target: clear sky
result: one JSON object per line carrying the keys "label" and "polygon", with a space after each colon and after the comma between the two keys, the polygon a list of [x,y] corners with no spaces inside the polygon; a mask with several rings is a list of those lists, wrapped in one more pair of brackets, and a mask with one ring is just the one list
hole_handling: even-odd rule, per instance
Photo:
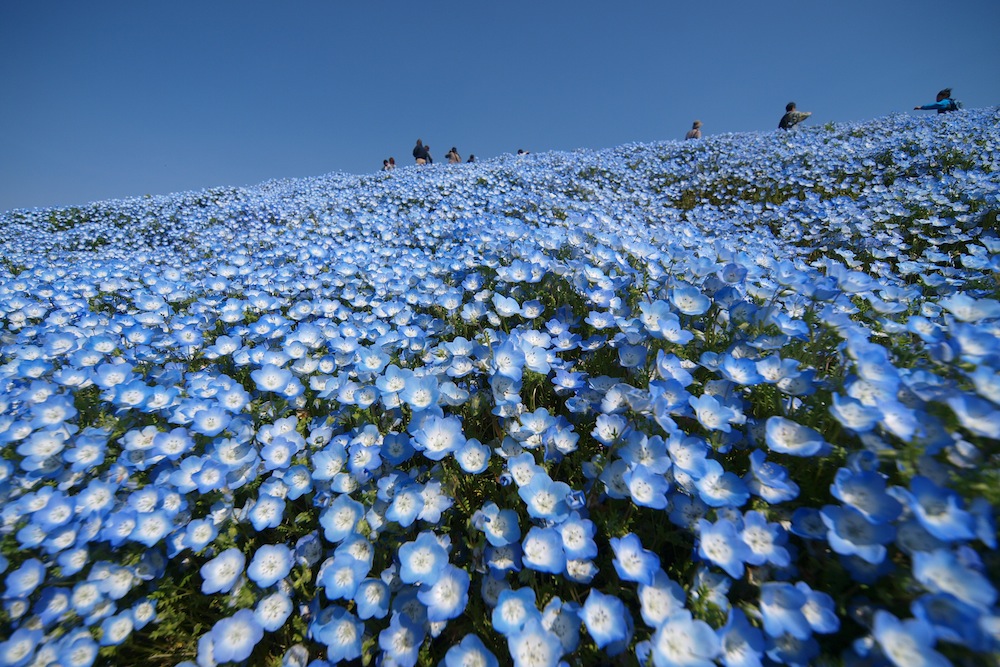
{"label": "clear sky", "polygon": [[806,123],[861,120],[898,112],[932,101],[937,90],[948,85],[968,108],[1000,105],[1000,0],[836,0],[728,0],[678,3],[665,1],[510,0],[506,2],[385,0],[371,2],[248,0],[93,1],[3,0],[0,4],[0,209],[79,205],[98,200],[259,183],[268,179],[377,171],[388,156],[409,167],[413,142],[421,137],[439,162],[450,147],[485,158],[509,152],[606,148],[626,143],[680,139],[697,117],[705,134],[773,130],[788,100],[815,114]]}

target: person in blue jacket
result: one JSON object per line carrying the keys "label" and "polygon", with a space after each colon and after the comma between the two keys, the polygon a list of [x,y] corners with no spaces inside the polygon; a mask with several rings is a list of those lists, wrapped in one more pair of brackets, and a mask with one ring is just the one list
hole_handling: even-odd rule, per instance
{"label": "person in blue jacket", "polygon": [[957,103],[952,97],[951,89],[947,88],[937,92],[936,103],[919,106],[915,106],[913,110],[936,110],[939,114],[957,110],[959,108]]}

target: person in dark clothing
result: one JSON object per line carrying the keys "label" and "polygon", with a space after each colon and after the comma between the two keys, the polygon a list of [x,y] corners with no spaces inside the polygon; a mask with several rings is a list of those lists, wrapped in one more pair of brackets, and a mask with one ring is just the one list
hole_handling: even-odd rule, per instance
{"label": "person in dark clothing", "polygon": [[413,150],[413,155],[417,164],[420,165],[433,163],[429,150],[429,146],[424,145],[421,139],[418,139]]}
{"label": "person in dark clothing", "polygon": [[786,112],[779,121],[779,129],[789,130],[790,129],[810,116],[812,112],[802,112],[798,111],[795,103],[791,102],[786,105]]}
{"label": "person in dark clothing", "polygon": [[469,159],[468,157],[467,163],[474,163],[475,161],[475,156],[474,154],[470,154]]}
{"label": "person in dark clothing", "polygon": [[951,88],[941,89],[937,94],[935,103],[921,106],[915,106],[913,110],[935,110],[940,114],[958,110],[959,107],[957,103],[952,97]]}

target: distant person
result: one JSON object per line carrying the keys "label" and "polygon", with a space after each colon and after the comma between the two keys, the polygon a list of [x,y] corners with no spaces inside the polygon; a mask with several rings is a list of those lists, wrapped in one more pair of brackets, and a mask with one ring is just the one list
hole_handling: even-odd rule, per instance
{"label": "distant person", "polygon": [[804,112],[798,111],[795,102],[789,102],[786,106],[786,112],[779,121],[779,129],[788,130],[812,115],[812,112]]}
{"label": "distant person", "polygon": [[433,162],[430,155],[429,148],[430,147],[423,144],[421,139],[418,139],[412,153],[417,165],[431,164]]}
{"label": "distant person", "polygon": [[700,139],[702,136],[701,130],[702,124],[700,120],[695,120],[692,126],[691,130],[688,131],[685,137],[686,140],[696,139]]}
{"label": "distant person", "polygon": [[388,159],[383,159],[383,164],[382,171],[387,171],[391,170],[390,164]]}
{"label": "distant person", "polygon": [[517,154],[519,156],[530,154],[528,152],[523,149],[518,149]]}
{"label": "distant person", "polygon": [[389,163],[389,169],[393,171],[396,167],[396,163],[394,157],[390,157],[388,161]]}
{"label": "distant person", "polygon": [[956,111],[961,108],[960,104],[952,98],[952,92],[950,88],[945,88],[938,92],[935,103],[921,106],[915,106],[913,110],[936,110],[938,114]]}
{"label": "distant person", "polygon": [[461,163],[462,161],[461,157],[457,151],[457,147],[452,147],[448,153],[445,156],[449,164],[454,164]]}
{"label": "distant person", "polygon": [[469,159],[468,157],[467,163],[474,163],[475,161],[475,156],[474,154],[470,154]]}

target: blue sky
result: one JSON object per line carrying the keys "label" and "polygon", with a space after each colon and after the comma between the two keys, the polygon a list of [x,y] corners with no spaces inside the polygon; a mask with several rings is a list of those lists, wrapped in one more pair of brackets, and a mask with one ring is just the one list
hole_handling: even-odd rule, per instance
{"label": "blue sky", "polygon": [[680,139],[696,118],[703,121],[705,134],[773,130],[788,100],[813,113],[810,124],[869,119],[932,101],[937,90],[949,85],[968,108],[1000,105],[1000,3],[995,0],[907,0],[639,2],[512,0],[506,2],[385,0],[373,2],[223,0],[170,2],[6,0],[0,8],[0,209],[79,205],[98,200],[259,183],[267,179],[377,171],[388,156],[409,167],[414,140],[422,138],[439,162],[451,146],[483,159],[509,152],[603,148],[627,143]]}

